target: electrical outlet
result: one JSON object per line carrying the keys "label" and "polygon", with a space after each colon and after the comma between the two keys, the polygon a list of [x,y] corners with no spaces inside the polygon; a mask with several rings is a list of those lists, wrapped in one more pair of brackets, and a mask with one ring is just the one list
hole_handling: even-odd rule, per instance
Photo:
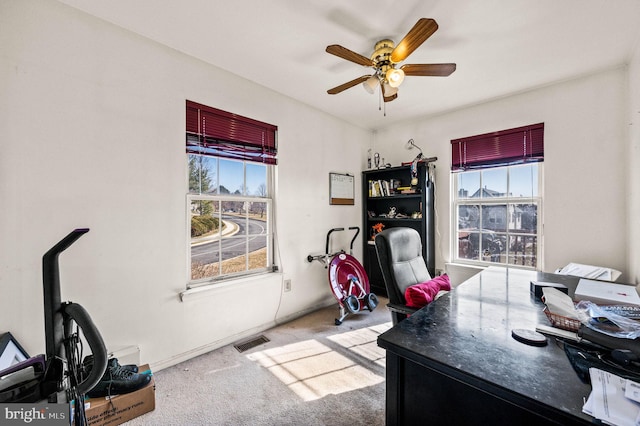
{"label": "electrical outlet", "polygon": [[291,291],[291,279],[286,279],[284,282],[284,291],[287,292]]}

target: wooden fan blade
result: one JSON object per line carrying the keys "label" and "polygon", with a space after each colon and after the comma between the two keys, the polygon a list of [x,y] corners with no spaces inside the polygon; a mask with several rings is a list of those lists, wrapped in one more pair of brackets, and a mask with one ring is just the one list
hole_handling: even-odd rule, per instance
{"label": "wooden fan blade", "polygon": [[399,44],[395,48],[392,52],[390,58],[391,62],[396,63],[403,61],[405,59],[438,29],[438,25],[435,20],[428,18],[421,18],[407,34]]}
{"label": "wooden fan blade", "polygon": [[339,45],[331,45],[326,47],[326,52],[332,54],[360,65],[367,66],[374,66],[374,63],[371,59],[359,54]]}
{"label": "wooden fan blade", "polygon": [[442,64],[405,64],[399,69],[403,70],[406,76],[448,76],[453,73],[456,69],[456,64],[452,63],[446,63]]}
{"label": "wooden fan blade", "polygon": [[328,90],[327,93],[330,94],[337,94],[345,90],[364,82],[372,76],[370,75],[366,75],[361,77],[360,77],[348,82]]}

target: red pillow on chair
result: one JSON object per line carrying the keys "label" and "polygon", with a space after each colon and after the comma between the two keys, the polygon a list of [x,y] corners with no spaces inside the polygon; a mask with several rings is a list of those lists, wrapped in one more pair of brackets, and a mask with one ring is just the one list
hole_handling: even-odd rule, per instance
{"label": "red pillow on chair", "polygon": [[447,291],[451,290],[450,280],[447,274],[442,275],[434,278],[426,282],[413,285],[407,288],[405,292],[405,297],[407,306],[415,308],[421,308],[434,300],[439,291],[443,290]]}

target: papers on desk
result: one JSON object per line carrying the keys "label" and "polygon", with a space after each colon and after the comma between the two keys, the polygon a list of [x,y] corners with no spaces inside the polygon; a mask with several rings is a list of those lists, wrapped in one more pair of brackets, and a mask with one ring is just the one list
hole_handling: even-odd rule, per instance
{"label": "papers on desk", "polygon": [[640,394],[640,384],[620,377],[614,374],[595,368],[589,368],[592,387],[592,392],[583,407],[583,412],[592,416],[606,424],[617,426],[636,426],[640,425]]}
{"label": "papers on desk", "polygon": [[579,277],[599,280],[614,281],[620,277],[621,272],[611,268],[600,267],[591,265],[587,265],[576,263],[569,263],[568,265],[556,271],[556,273],[564,275],[571,275]]}
{"label": "papers on desk", "polygon": [[580,316],[580,312],[576,310],[573,300],[566,294],[553,287],[543,287],[543,299],[545,304],[551,313],[572,319],[580,320],[585,318]]}

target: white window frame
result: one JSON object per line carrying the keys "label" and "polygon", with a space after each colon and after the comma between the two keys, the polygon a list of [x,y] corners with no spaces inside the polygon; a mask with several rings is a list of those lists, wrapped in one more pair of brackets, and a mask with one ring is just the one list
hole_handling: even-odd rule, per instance
{"label": "white window frame", "polygon": [[[510,196],[485,198],[458,198],[458,175],[466,172],[451,172],[451,206],[452,210],[450,227],[451,231],[450,256],[452,263],[463,264],[486,267],[487,266],[501,266],[532,270],[544,270],[543,258],[544,246],[543,232],[544,228],[543,202],[544,198],[543,187],[544,162],[538,162],[538,182],[538,195],[529,197],[520,197]],[[536,252],[536,267],[506,263],[484,261],[480,254],[478,260],[458,257],[459,251],[458,218],[459,206],[466,205],[476,205],[485,206],[517,204],[527,204],[532,203],[537,204],[537,228],[535,236],[537,237]],[[525,235],[510,230],[506,228],[507,240],[509,235]],[[469,170],[468,172],[474,172],[490,170],[490,168]],[[517,167],[519,165],[510,165],[503,168]],[[479,188],[483,188],[482,176]],[[508,258],[508,243],[507,245],[507,260]],[[511,213],[507,208],[507,214]],[[480,225],[483,219],[479,219]],[[508,188],[506,194],[510,193]]]}
{"label": "white window frame", "polygon": [[[275,181],[274,177],[276,165],[266,165],[266,175],[267,197],[248,196],[233,194],[207,194],[187,193],[186,200],[186,218],[185,222],[187,263],[187,289],[222,283],[239,278],[273,272],[279,269],[275,266],[274,253],[274,209]],[[220,203],[225,202],[256,202],[266,204],[266,234],[259,234],[266,237],[266,263],[264,268],[246,269],[242,272],[224,274],[192,280],[191,241],[191,203],[198,200],[209,201]],[[245,263],[249,261],[248,243],[245,249]],[[244,160],[235,160],[247,163],[252,162]],[[211,157],[226,160],[224,157]],[[189,156],[187,153],[186,159],[187,163]],[[221,210],[215,209],[221,215]],[[222,244],[220,239],[217,244]]]}

